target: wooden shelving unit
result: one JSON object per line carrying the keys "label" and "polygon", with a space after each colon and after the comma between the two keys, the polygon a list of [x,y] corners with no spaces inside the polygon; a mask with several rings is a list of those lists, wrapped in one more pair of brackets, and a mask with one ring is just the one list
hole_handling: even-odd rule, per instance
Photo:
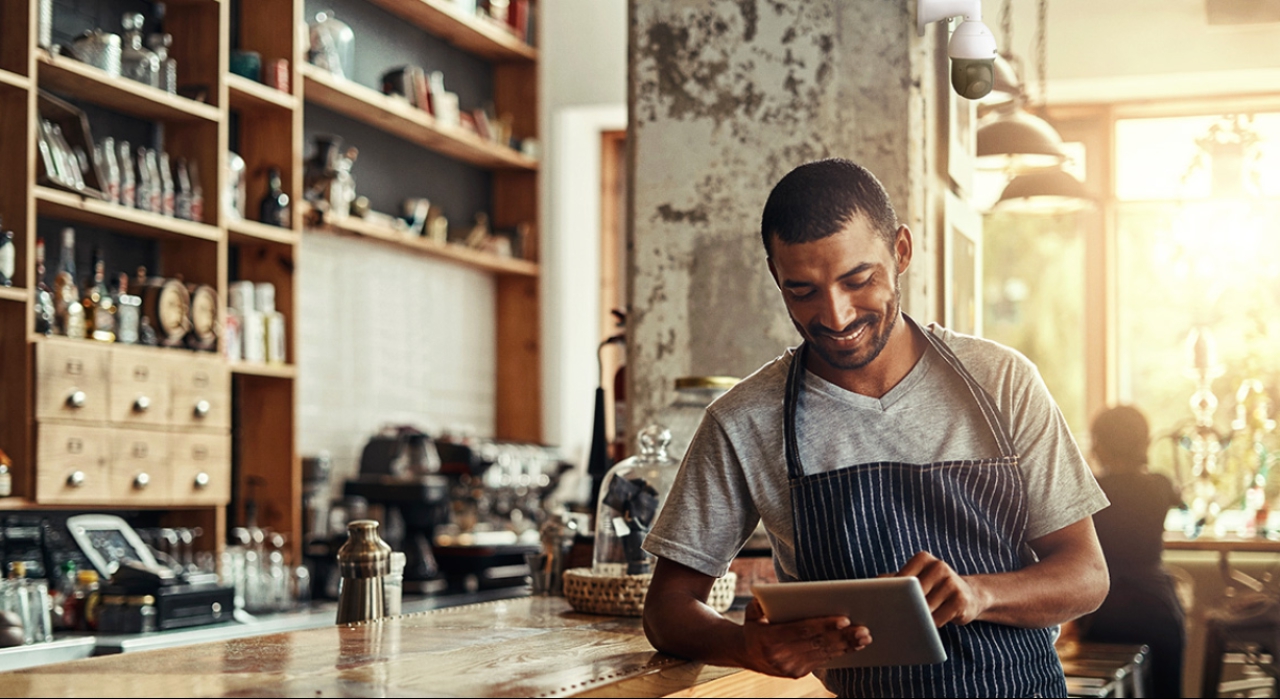
{"label": "wooden shelving unit", "polygon": [[234,244],[255,243],[261,243],[265,242],[286,245],[295,245],[299,240],[299,234],[292,229],[268,225],[249,220],[233,220],[226,223],[230,242]]}
{"label": "wooden shelving unit", "polygon": [[268,110],[274,109],[291,111],[297,108],[297,98],[290,94],[234,74],[227,74],[226,79],[231,107],[247,111]]}
{"label": "wooden shelving unit", "polygon": [[446,0],[370,0],[371,3],[407,20],[422,29],[447,41],[463,50],[493,61],[536,61],[538,57],[537,49],[529,45],[495,22],[464,14],[455,4]]}
{"label": "wooden shelving unit", "polygon": [[308,102],[322,106],[452,158],[484,168],[499,169],[536,170],[539,162],[513,149],[482,138],[464,128],[443,124],[422,110],[397,97],[388,96],[352,81],[335,77],[323,69],[306,64],[301,66],[305,81],[304,95]]}
{"label": "wooden shelving unit", "polygon": [[197,120],[218,124],[223,113],[217,107],[176,95],[130,80],[113,77],[104,71],[68,57],[55,57],[41,51],[37,56],[38,71],[37,82],[41,87],[75,95],[80,98],[123,113],[146,119],[171,122],[180,122]]}
{"label": "wooden shelving unit", "polygon": [[0,68],[0,85],[5,85],[22,89],[29,89],[30,85],[30,80],[26,77]]}
{"label": "wooden shelving unit", "polygon": [[0,287],[0,300],[7,301],[22,302],[26,302],[30,295],[29,291],[25,288],[11,287]]}
{"label": "wooden shelving unit", "polygon": [[296,366],[288,364],[272,364],[239,362],[230,364],[232,373],[238,375],[285,379],[291,379],[296,378]]}
{"label": "wooden shelving unit", "polygon": [[111,203],[65,191],[37,185],[34,190],[39,215],[71,221],[144,237],[159,238],[185,238],[209,241],[219,241],[222,237],[222,231],[216,226],[175,218]]}

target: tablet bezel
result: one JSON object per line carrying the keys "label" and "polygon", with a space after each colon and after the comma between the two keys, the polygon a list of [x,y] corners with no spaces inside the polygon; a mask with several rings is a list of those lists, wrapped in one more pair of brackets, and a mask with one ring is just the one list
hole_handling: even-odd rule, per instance
{"label": "tablet bezel", "polygon": [[780,623],[822,616],[846,616],[856,625],[866,626],[871,633],[872,643],[865,648],[831,660],[823,667],[834,668],[932,664],[945,661],[947,656],[929,610],[918,579],[914,577],[880,578],[827,581],[760,583],[753,585],[752,590],[770,621]]}

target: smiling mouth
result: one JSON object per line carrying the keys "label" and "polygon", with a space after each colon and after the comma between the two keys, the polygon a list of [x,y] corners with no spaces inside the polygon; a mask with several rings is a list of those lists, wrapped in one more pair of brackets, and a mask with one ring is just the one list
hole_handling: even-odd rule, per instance
{"label": "smiling mouth", "polygon": [[826,337],[837,342],[843,343],[852,341],[860,337],[872,323],[869,321],[857,325],[852,331],[842,335],[838,335],[828,332],[821,333]]}

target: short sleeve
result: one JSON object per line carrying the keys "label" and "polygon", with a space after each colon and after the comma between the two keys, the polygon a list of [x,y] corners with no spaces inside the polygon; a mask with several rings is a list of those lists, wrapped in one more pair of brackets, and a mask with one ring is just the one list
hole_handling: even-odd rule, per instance
{"label": "short sleeve", "polygon": [[644,549],[657,556],[671,560],[713,577],[721,577],[758,524],[759,516],[752,500],[742,465],[726,432],[712,413],[708,411],[695,434],[680,467],[676,480],[653,528],[642,545]]}

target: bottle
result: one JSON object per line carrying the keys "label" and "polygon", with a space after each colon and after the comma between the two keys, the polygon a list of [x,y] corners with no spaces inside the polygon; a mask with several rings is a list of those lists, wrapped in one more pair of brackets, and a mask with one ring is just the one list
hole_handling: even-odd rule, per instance
{"label": "bottle", "polygon": [[151,172],[148,168],[146,162],[147,149],[143,147],[138,147],[136,155],[137,183],[136,188],[136,208],[145,211],[151,211],[152,196],[151,191],[154,184],[151,176]]}
{"label": "bottle", "polygon": [[168,153],[161,150],[158,155],[158,170],[160,182],[160,213],[171,218],[175,213],[175,188]]}
{"label": "bottle", "polygon": [[12,494],[12,476],[11,472],[12,464],[7,454],[2,450],[0,450],[0,498],[10,497]]}
{"label": "bottle", "polygon": [[125,13],[122,18],[122,23],[125,33],[121,55],[121,75],[152,87],[159,87],[160,63],[157,54],[144,46],[142,31],[145,17],[140,13]]}
{"label": "bottle", "polygon": [[[163,213],[163,183],[157,159],[157,151],[153,149],[146,149],[145,154],[145,164],[149,185],[149,210],[155,213]],[[143,167],[144,163],[140,161],[139,167]]]}
{"label": "bottle", "polygon": [[105,342],[114,342],[116,338],[115,330],[116,308],[111,294],[105,280],[105,266],[101,249],[96,247],[92,256],[93,271],[90,279],[86,280],[84,297],[82,301],[86,320],[86,333],[90,339]]}
{"label": "bottle", "polygon": [[99,161],[103,164],[104,174],[106,178],[106,188],[107,200],[112,203],[120,203],[121,197],[121,173],[117,155],[116,145],[113,137],[105,137],[100,145],[101,155]]}
{"label": "bottle", "polygon": [[80,570],[76,572],[75,585],[69,604],[70,609],[68,612],[68,604],[64,602],[64,619],[70,623],[70,628],[78,630],[96,630],[97,609],[99,590],[99,576],[96,570]]}
{"label": "bottle", "polygon": [[202,188],[200,182],[200,172],[196,161],[194,159],[189,162],[188,168],[191,184],[191,213],[190,220],[198,222],[203,222],[203,201]]}
{"label": "bottle", "polygon": [[84,339],[86,335],[85,315],[76,281],[75,262],[75,230],[67,226],[62,232],[63,242],[58,273],[54,281],[54,295],[55,315],[60,334],[76,339]]}
{"label": "bottle", "polygon": [[46,273],[45,258],[45,243],[43,239],[38,239],[36,245],[36,283],[34,303],[35,333],[48,336],[52,334],[55,327],[55,310],[54,295],[45,280]]}
{"label": "bottle", "polygon": [[285,227],[289,227],[289,198],[282,188],[282,179],[279,169],[271,167],[268,178],[268,191],[260,203],[260,212],[259,221],[265,224]]}
{"label": "bottle", "polygon": [[16,269],[16,252],[13,232],[4,228],[2,219],[0,219],[0,286],[7,287],[12,286],[12,279]]}
{"label": "bottle", "polygon": [[171,94],[176,94],[176,79],[177,75],[176,60],[169,56],[169,51],[172,44],[172,35],[165,33],[153,33],[147,36],[147,46],[156,54],[158,61],[158,71],[157,86]]}
{"label": "bottle", "polygon": [[53,627],[57,630],[74,630],[76,626],[74,616],[76,611],[74,605],[74,596],[77,564],[72,560],[66,560],[59,566],[55,578],[50,580],[52,587],[50,591]]}
{"label": "bottle", "polygon": [[667,447],[671,438],[670,431],[662,425],[650,424],[638,434],[639,454],[620,461],[608,471],[601,485],[597,507],[596,532],[592,566],[594,574],[610,576],[650,574],[654,557],[641,549],[641,544],[661,509],[674,482],[680,463],[668,456]]}
{"label": "bottle", "polygon": [[192,188],[190,176],[185,158],[180,157],[176,160],[175,167],[176,174],[175,181],[174,214],[178,219],[193,220],[191,212]]}
{"label": "bottle", "polygon": [[119,203],[128,207],[136,207],[136,182],[134,164],[131,147],[128,141],[121,140],[119,144],[118,151],[118,165],[120,172],[120,182]]}
{"label": "bottle", "polygon": [[116,341],[125,344],[135,344],[139,342],[139,326],[141,306],[141,296],[129,293],[129,284],[128,275],[122,272],[117,276],[116,305]]}

